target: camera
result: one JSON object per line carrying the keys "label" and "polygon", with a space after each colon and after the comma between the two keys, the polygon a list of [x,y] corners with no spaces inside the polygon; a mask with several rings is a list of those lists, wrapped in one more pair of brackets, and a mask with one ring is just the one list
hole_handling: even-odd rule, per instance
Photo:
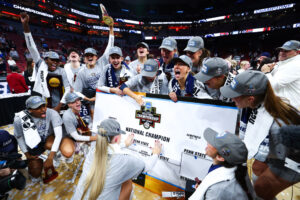
{"label": "camera", "polygon": [[7,168],[12,169],[16,169],[12,174],[6,176],[0,177],[0,200],[5,199],[7,199],[8,195],[9,194],[5,194],[10,190],[14,188],[21,190],[25,188],[26,183],[26,179],[25,177],[18,169],[23,169],[27,167],[27,161],[23,160],[18,160],[20,159],[22,155],[17,153],[13,153],[5,154],[1,153],[3,154],[0,154],[0,170]]}

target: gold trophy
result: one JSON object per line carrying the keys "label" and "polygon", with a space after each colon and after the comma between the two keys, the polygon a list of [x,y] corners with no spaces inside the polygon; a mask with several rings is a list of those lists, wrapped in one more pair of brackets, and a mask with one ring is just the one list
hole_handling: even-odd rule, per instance
{"label": "gold trophy", "polygon": [[100,8],[102,13],[102,18],[105,24],[109,26],[113,26],[114,20],[113,21],[112,17],[109,16],[107,11],[106,10],[106,9],[103,4],[100,4]]}

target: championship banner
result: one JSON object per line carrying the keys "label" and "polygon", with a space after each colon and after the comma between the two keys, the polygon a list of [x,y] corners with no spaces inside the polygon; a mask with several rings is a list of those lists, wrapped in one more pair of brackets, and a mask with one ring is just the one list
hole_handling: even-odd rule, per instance
{"label": "championship banner", "polygon": [[93,131],[96,132],[98,126],[102,120],[112,117],[116,119],[120,124],[122,129],[126,131],[126,136],[121,136],[124,140],[129,133],[134,133],[134,144],[130,146],[128,151],[146,160],[151,154],[151,149],[154,145],[155,140],[159,140],[162,145],[162,150],[160,158],[153,169],[146,174],[162,181],[178,187],[184,189],[186,179],[193,179],[197,177],[201,180],[207,173],[208,168],[211,164],[211,160],[205,155],[205,148],[207,144],[203,136],[204,130],[209,127],[221,132],[226,131],[234,133],[236,126],[238,109],[232,105],[221,103],[224,105],[216,105],[220,101],[192,99],[193,102],[183,101],[174,102],[168,98],[152,97],[142,97],[145,103],[144,106],[139,106],[133,99],[128,96],[121,97],[117,95],[104,93],[97,91],[96,98],[93,127]]}

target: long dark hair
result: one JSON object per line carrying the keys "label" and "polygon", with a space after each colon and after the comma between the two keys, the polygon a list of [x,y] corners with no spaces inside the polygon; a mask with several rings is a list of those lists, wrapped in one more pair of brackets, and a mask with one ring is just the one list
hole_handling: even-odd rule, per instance
{"label": "long dark hair", "polygon": [[286,102],[283,98],[276,96],[269,81],[268,81],[267,85],[267,89],[265,93],[264,94],[255,96],[255,99],[254,104],[257,105],[262,102],[264,102],[264,106],[270,115],[274,118],[277,123],[281,126],[277,119],[281,119],[284,123],[288,125],[292,124],[299,125],[300,123],[300,118],[299,111],[295,108]]}
{"label": "long dark hair", "polygon": [[253,200],[253,198],[251,194],[251,190],[250,192],[246,182],[247,174],[247,166],[243,166],[242,164],[234,165],[230,164],[226,161],[219,163],[226,168],[231,168],[235,166],[238,168],[235,171],[235,178],[242,188],[247,195],[248,199],[249,200]]}

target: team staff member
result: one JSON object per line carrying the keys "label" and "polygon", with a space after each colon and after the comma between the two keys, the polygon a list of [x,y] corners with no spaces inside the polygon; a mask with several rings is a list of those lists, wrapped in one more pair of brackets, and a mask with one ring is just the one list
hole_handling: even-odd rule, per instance
{"label": "team staff member", "polygon": [[249,70],[236,76],[230,85],[222,86],[221,91],[222,95],[233,100],[238,108],[252,108],[253,110],[248,119],[248,123],[244,125],[245,135],[244,140],[249,152],[248,159],[255,158],[255,161],[252,166],[253,172],[258,177],[254,184],[255,191],[258,196],[264,199],[274,199],[277,194],[286,188],[300,181],[300,174],[298,170],[290,166],[285,165],[286,159],[291,155],[292,151],[287,147],[281,144],[280,140],[276,139],[279,131],[280,127],[293,124],[298,125],[300,124],[300,116],[298,110],[285,102],[280,97],[276,96],[268,79],[262,72]]}
{"label": "team staff member", "polygon": [[207,155],[213,159],[213,163],[208,172],[207,176],[203,180],[189,200],[211,200],[215,199],[230,200],[250,200],[254,199],[254,191],[247,173],[247,167],[242,165],[247,162],[248,151],[245,145],[238,137],[231,133],[227,132],[219,133],[210,128],[206,128],[204,132],[204,137],[207,142],[207,146],[205,150]]}
{"label": "team staff member", "polygon": [[263,65],[261,71],[265,73],[269,80],[276,94],[281,97],[287,98],[293,106],[300,110],[300,78],[299,80],[300,74],[300,57],[299,53],[300,49],[300,42],[295,40],[291,40],[284,43],[282,47],[278,47],[277,50],[279,50],[278,58],[279,62],[277,63],[272,63]]}
{"label": "team staff member", "polygon": [[[70,90],[70,86],[65,72],[63,68],[58,67],[59,61],[59,55],[55,52],[51,51],[44,53],[44,61],[40,56],[33,39],[30,31],[29,24],[29,15],[24,12],[20,14],[21,21],[23,26],[26,43],[28,50],[29,50],[34,62],[37,64],[35,69],[37,72],[35,83],[33,90],[39,93],[48,99],[48,104],[51,103],[50,107],[59,112],[62,106],[65,102],[64,98],[63,87],[66,94]],[[53,78],[49,78],[49,81],[47,81],[47,76]],[[51,79],[53,82],[52,84]],[[48,86],[50,89],[49,91]]]}
{"label": "team staff member", "polygon": [[161,151],[161,145],[157,140],[152,151],[153,155],[150,157],[148,165],[141,160],[133,156],[123,153],[120,147],[121,134],[125,134],[125,131],[121,130],[120,125],[115,119],[106,119],[101,122],[98,131],[98,137],[96,143],[93,143],[90,151],[86,158],[83,168],[83,171],[72,199],[76,200],[81,199],[111,199],[115,200],[119,199],[122,184],[127,181],[139,175],[143,170],[146,171],[150,170],[155,164]]}
{"label": "team staff member", "polygon": [[123,56],[122,51],[120,48],[115,46],[116,47],[111,48],[109,52],[109,56],[110,64],[106,65],[103,71],[103,73],[99,80],[97,87],[99,89],[105,92],[110,93],[114,93],[119,95],[123,95],[123,93],[121,89],[120,90],[120,85],[121,85],[133,76],[133,72],[132,71],[123,60]]}
{"label": "team staff member", "polygon": [[178,58],[175,58],[171,61],[175,63],[174,70],[175,78],[171,79],[169,83],[169,95],[171,99],[175,102],[177,102],[177,96],[181,96],[182,97],[187,96],[202,99],[206,98],[207,99],[211,99],[211,98],[207,93],[205,90],[204,84],[195,79],[189,72],[190,72],[190,68],[192,67],[192,61],[188,56],[184,55],[183,55]]}
{"label": "team staff member", "polygon": [[139,42],[136,46],[137,46],[137,54],[138,58],[130,63],[129,65],[130,69],[132,69],[135,75],[140,73],[143,68],[144,64],[147,60],[147,58],[149,54],[149,47],[147,43],[143,42]]}
{"label": "team staff member", "polygon": [[177,48],[177,43],[175,39],[170,37],[168,37],[163,40],[161,45],[159,48],[161,51],[161,56],[162,60],[161,64],[160,69],[161,70],[166,74],[168,81],[172,78],[174,78],[174,74],[173,67],[174,69],[174,64],[175,63],[171,62],[174,57],[178,57],[176,56]]}
{"label": "team staff member", "polygon": [[[26,157],[29,161],[28,168],[29,174],[35,178],[41,177],[40,176],[43,168],[50,168],[53,164],[53,159],[59,148],[61,152],[66,158],[72,156],[71,147],[70,145],[72,142],[70,138],[62,138],[63,135],[62,130],[62,120],[58,113],[52,109],[46,107],[46,102],[42,97],[38,96],[32,96],[26,100],[26,110],[20,112],[15,114],[14,123],[14,134],[22,151]],[[46,149],[51,150],[45,162],[43,163],[42,159],[38,158],[39,155],[43,153]]]}
{"label": "team staff member", "polygon": [[226,98],[222,96],[220,92],[220,88],[224,85],[229,85],[235,76],[231,72],[230,74],[228,64],[224,59],[217,57],[213,57],[215,58],[209,58],[205,60],[202,67],[200,72],[194,76],[197,80],[205,84],[206,90],[210,96],[214,99],[219,100],[221,100],[225,102],[231,102],[231,99]]}
{"label": "team staff member", "polygon": [[143,104],[142,96],[138,95],[131,91],[148,93],[157,94],[168,94],[168,82],[166,77],[164,73],[163,72],[158,70],[159,66],[159,64],[157,60],[152,59],[148,59],[145,63],[141,73],[133,77],[129,80],[122,84],[120,88],[123,92],[124,94],[128,95],[134,99],[141,105]]}

